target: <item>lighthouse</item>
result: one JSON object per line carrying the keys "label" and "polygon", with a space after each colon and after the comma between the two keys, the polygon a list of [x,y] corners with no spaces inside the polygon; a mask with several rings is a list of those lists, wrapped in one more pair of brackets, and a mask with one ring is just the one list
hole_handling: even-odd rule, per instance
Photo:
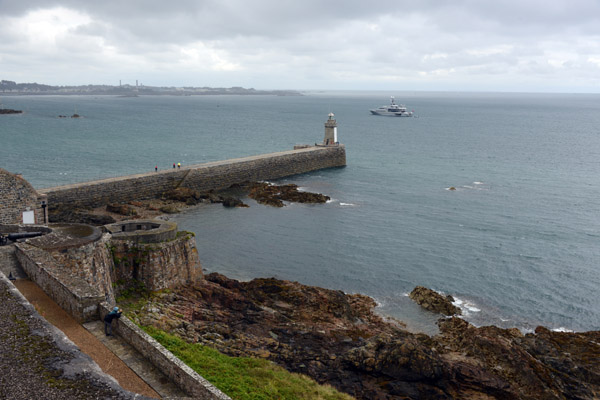
{"label": "lighthouse", "polygon": [[335,114],[329,112],[328,119],[325,123],[325,133],[324,138],[323,145],[334,145],[338,143],[337,132],[337,123],[334,118]]}

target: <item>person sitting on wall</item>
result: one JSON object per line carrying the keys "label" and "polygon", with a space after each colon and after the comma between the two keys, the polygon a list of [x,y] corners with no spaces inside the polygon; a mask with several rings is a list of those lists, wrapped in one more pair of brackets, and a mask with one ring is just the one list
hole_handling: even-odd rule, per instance
{"label": "person sitting on wall", "polygon": [[122,310],[118,307],[114,307],[113,310],[104,317],[105,328],[105,332],[106,336],[112,336],[112,323],[113,319],[119,319],[122,314]]}

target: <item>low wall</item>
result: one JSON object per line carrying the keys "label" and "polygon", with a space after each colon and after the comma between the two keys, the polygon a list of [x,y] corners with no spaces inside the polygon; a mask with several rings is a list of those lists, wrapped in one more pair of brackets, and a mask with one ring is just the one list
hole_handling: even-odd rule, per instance
{"label": "low wall", "polygon": [[[137,326],[124,316],[114,322],[113,331],[117,334],[149,360],[155,366],[166,375],[185,392],[194,399],[207,400],[222,400],[231,399],[205,379],[194,371]],[[102,319],[111,309],[106,302],[100,305],[100,315]]]}
{"label": "low wall", "polygon": [[105,295],[89,285],[85,280],[68,272],[62,265],[47,252],[25,243],[16,243],[16,256],[21,266],[31,280],[39,286],[59,305],[79,322],[85,322],[97,320],[98,314],[98,304],[105,300]]}
{"label": "low wall", "polygon": [[327,147],[314,147],[195,165],[175,170],[168,170],[101,180],[38,190],[40,194],[47,195],[49,206],[97,207],[112,203],[119,203],[154,198],[167,191],[180,187],[186,187],[204,192],[214,189],[224,189],[236,183],[251,181],[275,179],[331,167],[346,166],[345,146],[340,145]]}

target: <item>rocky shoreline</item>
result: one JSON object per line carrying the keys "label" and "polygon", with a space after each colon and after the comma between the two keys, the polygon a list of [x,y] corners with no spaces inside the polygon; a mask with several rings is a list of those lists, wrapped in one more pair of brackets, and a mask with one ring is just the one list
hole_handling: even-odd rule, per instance
{"label": "rocky shoreline", "polygon": [[359,399],[451,399],[466,398],[489,399],[594,399],[600,397],[600,332],[568,333],[551,331],[539,326],[534,333],[524,334],[516,329],[503,329],[492,326],[478,328],[455,316],[439,319],[440,334],[433,336],[406,332],[399,322],[385,319],[374,312],[375,300],[363,295],[352,294],[271,278],[240,282],[212,272],[203,281],[154,296],[141,308],[129,308],[129,315],[139,324],[153,326],[177,335],[189,342],[205,344],[231,356],[250,356],[268,359],[292,371],[306,374],[321,383],[327,383]]}
{"label": "rocky shoreline", "polygon": [[[250,356],[268,359],[292,371],[308,375],[320,383],[327,383],[359,399],[600,399],[600,331],[574,333],[554,332],[540,326],[532,333],[524,334],[517,329],[502,329],[494,326],[476,327],[456,316],[461,311],[452,305],[452,298],[419,286],[409,296],[424,308],[440,314],[439,333],[433,336],[407,332],[401,322],[385,318],[375,313],[376,302],[370,297],[270,278],[241,282],[213,272],[199,282],[150,296],[141,308],[135,302],[120,304],[134,321],[173,333],[190,342],[211,346],[230,356]],[[163,194],[160,199],[106,206],[93,210],[64,210],[53,215],[63,222],[83,222],[103,225],[115,220],[156,217],[202,203],[220,203],[229,207],[247,207],[238,197],[256,189],[255,200],[267,195],[263,204],[278,206],[292,197],[284,198],[285,191],[316,202],[326,201],[322,195],[303,194],[294,187],[274,187],[263,183],[237,186],[224,192],[200,194],[186,189]]]}
{"label": "rocky shoreline", "polygon": [[212,191],[205,193],[186,188],[179,188],[162,194],[156,199],[129,202],[125,204],[110,204],[92,209],[76,209],[50,206],[49,218],[51,223],[84,223],[98,226],[110,224],[125,219],[142,219],[164,217],[165,214],[175,214],[200,204],[221,204],[225,207],[249,207],[240,198],[247,196],[255,200],[260,204],[276,207],[285,207],[285,202],[316,203],[324,203],[331,198],[322,194],[300,191],[296,184],[276,185],[264,182],[246,182],[220,191]]}

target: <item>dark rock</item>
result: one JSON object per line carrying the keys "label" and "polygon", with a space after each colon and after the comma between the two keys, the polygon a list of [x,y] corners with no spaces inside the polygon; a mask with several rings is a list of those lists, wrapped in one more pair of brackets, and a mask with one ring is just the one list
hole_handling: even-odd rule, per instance
{"label": "dark rock", "polygon": [[106,211],[126,216],[132,216],[137,215],[137,211],[133,208],[126,204],[107,204],[106,207]]}
{"label": "dark rock", "polygon": [[411,299],[424,308],[430,311],[450,316],[451,315],[459,315],[462,313],[460,309],[452,304],[455,299],[451,296],[444,296],[430,289],[417,285],[409,295]]}
{"label": "dark rock", "polygon": [[0,115],[3,114],[19,114],[23,112],[21,110],[17,110],[11,109],[0,108]]}
{"label": "dark rock", "polygon": [[222,199],[222,203],[224,207],[249,207],[239,199],[234,197],[223,197]]}
{"label": "dark rock", "polygon": [[195,190],[183,187],[180,187],[173,190],[168,191],[162,194],[164,199],[178,201],[186,203],[191,200],[196,204],[201,198],[200,193]]}
{"label": "dark rock", "polygon": [[249,197],[255,199],[258,203],[278,207],[282,207],[285,205],[283,201],[306,203],[324,203],[330,199],[330,197],[316,193],[298,191],[298,186],[294,184],[290,184],[278,186],[262,182],[249,184]]}
{"label": "dark rock", "polygon": [[[167,297],[152,299],[153,305],[135,315],[142,325],[152,325],[174,333],[189,341],[211,346],[228,355],[267,358],[293,372],[307,374],[320,383],[327,383],[360,399],[598,399],[600,389],[600,332],[560,333],[539,327],[534,334],[525,335],[516,329],[501,329],[493,326],[477,328],[457,317],[439,320],[440,334],[433,337],[406,332],[397,325],[385,321],[374,312],[375,301],[366,296],[309,286],[273,278],[264,278],[242,282],[214,273],[194,285],[178,287]],[[153,308],[162,310],[160,316],[146,310]]]}
{"label": "dark rock", "polygon": [[66,207],[51,208],[49,210],[49,222],[54,223],[58,223],[62,222],[69,223],[81,223],[99,226],[115,223],[116,221],[113,217],[106,215],[97,215],[88,210],[74,209]]}

